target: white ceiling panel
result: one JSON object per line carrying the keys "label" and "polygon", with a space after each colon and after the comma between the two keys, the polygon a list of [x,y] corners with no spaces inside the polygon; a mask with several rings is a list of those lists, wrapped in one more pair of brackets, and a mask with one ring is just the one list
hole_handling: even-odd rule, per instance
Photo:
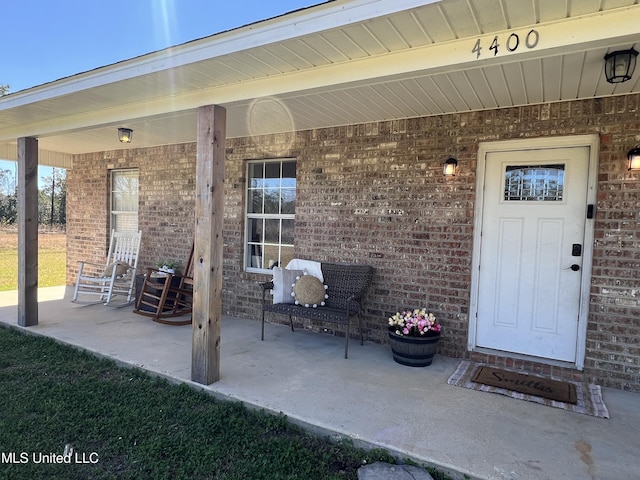
{"label": "white ceiling panel", "polygon": [[429,115],[443,111],[441,107],[437,105],[427,90],[415,79],[409,79],[401,82],[406,91],[416,100],[416,105],[422,112],[429,112]]}
{"label": "white ceiling panel", "polygon": [[510,63],[502,66],[502,70],[509,93],[512,104],[517,105],[524,105],[528,103],[527,93],[523,75],[521,63]]}
{"label": "white ceiling panel", "polygon": [[[602,6],[602,10],[607,10],[634,5],[638,3],[637,0],[602,0],[601,4]],[[593,7],[598,9],[599,7]]]}
{"label": "white ceiling panel", "polygon": [[492,93],[492,97],[496,99],[498,107],[503,107],[510,106],[515,104],[509,90],[509,86],[503,70],[503,66],[494,66],[483,69],[485,75],[490,89]]}
{"label": "white ceiling panel", "polygon": [[[593,0],[581,1],[576,2],[575,0],[538,0],[536,10],[536,14],[537,22],[546,22],[568,17],[570,16],[569,12],[570,4],[573,5],[577,3],[585,4]],[[598,8],[597,6],[588,7],[588,12]],[[601,0],[594,0],[597,2]]]}
{"label": "white ceiling panel", "polygon": [[[636,18],[640,18],[640,0],[440,0],[393,13],[389,7],[381,17],[366,11],[366,3],[335,0],[296,13],[290,19],[287,15],[64,79],[0,99],[0,152],[18,136],[37,135],[41,147],[64,155],[120,148],[114,130],[122,124],[134,129],[134,143],[129,148],[195,141],[195,111],[198,106],[215,102],[227,108],[227,136],[235,137],[290,128],[314,128],[460,112],[640,92],[640,73],[629,82],[611,86],[603,77],[603,56],[610,51],[640,46]],[[495,34],[503,47],[509,33],[521,34],[534,28],[541,32],[537,47],[489,56],[489,44]],[[485,42],[482,59],[476,58],[471,49],[478,38]],[[370,11],[393,4],[391,0],[372,1]],[[335,21],[342,15],[355,19],[354,11],[344,7],[356,7],[360,21]],[[560,21],[571,22],[575,29],[568,32],[556,27]],[[273,32],[288,32],[278,38]]]}
{"label": "white ceiling panel", "polygon": [[446,97],[439,85],[444,82],[446,82],[446,78],[444,81],[442,75],[437,75],[431,76],[417,78],[416,81],[431,101],[436,105],[437,109],[432,114],[437,114],[454,111],[453,101]]}
{"label": "white ceiling panel", "polygon": [[583,71],[584,63],[584,53],[578,53],[570,55],[565,55],[563,58],[562,69],[561,98],[566,100],[578,98],[578,92],[580,81],[580,76],[575,73]]}
{"label": "white ceiling panel", "polygon": [[480,110],[484,108],[475,86],[472,82],[466,71],[459,71],[448,74],[448,78],[451,83],[452,88],[455,88],[458,96],[462,99],[467,110]]}
{"label": "white ceiling panel", "polygon": [[[345,41],[345,35],[337,30],[332,32],[326,32],[305,38],[304,42],[326,61],[322,64],[332,64],[347,61],[351,58],[348,54],[355,55],[363,55],[363,52],[355,47],[351,41]],[[338,42],[337,44],[332,42]]]}
{"label": "white ceiling panel", "polygon": [[489,84],[489,81],[484,70],[485,69],[471,69],[464,71],[465,75],[468,79],[469,83],[473,88],[474,94],[477,98],[480,105],[479,110],[485,109],[498,108],[498,103]]}
{"label": "white ceiling panel", "polygon": [[478,34],[486,34],[486,33],[506,30],[508,26],[503,4],[494,0],[467,0],[471,8],[472,7],[479,24],[481,30]]}
{"label": "white ceiling panel", "polygon": [[603,94],[611,94],[611,84],[607,83],[604,75],[603,60],[601,52],[595,51],[584,52],[583,65],[583,69],[595,73],[592,75],[581,75],[579,81],[579,86],[576,95],[579,98],[587,98],[597,95],[599,85],[606,86],[606,90],[604,90]]}
{"label": "white ceiling panel", "polygon": [[464,0],[457,0],[452,2],[443,2],[437,7],[442,11],[447,23],[455,38],[462,38],[476,36],[481,33],[481,29],[475,16],[472,4]]}
{"label": "white ceiling panel", "polygon": [[448,41],[455,38],[453,31],[444,13],[438,4],[428,6],[422,9],[418,9],[414,13],[415,18],[419,21],[422,28],[428,35],[432,43],[438,43]]}
{"label": "white ceiling panel", "polygon": [[561,99],[562,72],[563,56],[555,56],[557,57],[546,58],[542,59],[542,64],[541,68],[543,77],[542,81],[543,95],[544,93],[543,102],[552,101],[552,99]]}
{"label": "white ceiling panel", "polygon": [[507,29],[517,28],[523,26],[534,25],[540,21],[537,17],[536,6],[540,4],[536,1],[522,0],[501,0],[505,12],[507,17]]}
{"label": "white ceiling panel", "polygon": [[438,89],[447,100],[452,107],[452,111],[469,111],[471,108],[469,104],[461,94],[453,83],[451,78],[451,74],[442,74],[434,77],[437,85]]}

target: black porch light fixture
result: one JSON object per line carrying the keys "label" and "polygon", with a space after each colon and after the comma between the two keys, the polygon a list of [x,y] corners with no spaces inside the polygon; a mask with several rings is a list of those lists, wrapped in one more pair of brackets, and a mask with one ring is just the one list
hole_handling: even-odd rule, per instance
{"label": "black porch light fixture", "polygon": [[627,162],[628,171],[640,171],[640,145],[637,145],[627,153],[627,157],[628,163]]}
{"label": "black porch light fixture", "polygon": [[118,138],[121,143],[131,143],[132,139],[133,130],[132,129],[120,127],[119,129],[118,127]]}
{"label": "black porch light fixture", "polygon": [[443,164],[443,172],[444,176],[449,177],[455,176],[457,172],[458,163],[457,159],[453,158],[454,157],[449,157]]}
{"label": "black porch light fixture", "polygon": [[631,79],[635,69],[638,53],[635,49],[631,48],[632,49],[616,51],[606,54],[604,58],[605,62],[605,74],[607,82],[614,84],[617,83],[621,83]]}

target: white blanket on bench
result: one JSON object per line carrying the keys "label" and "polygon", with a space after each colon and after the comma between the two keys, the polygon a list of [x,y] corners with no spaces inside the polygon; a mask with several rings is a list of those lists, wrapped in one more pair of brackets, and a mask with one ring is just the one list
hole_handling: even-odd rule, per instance
{"label": "white blanket on bench", "polygon": [[319,279],[324,282],[324,280],[320,262],[308,260],[294,258],[289,262],[285,268],[289,270],[301,270],[306,271],[306,273],[315,277]]}

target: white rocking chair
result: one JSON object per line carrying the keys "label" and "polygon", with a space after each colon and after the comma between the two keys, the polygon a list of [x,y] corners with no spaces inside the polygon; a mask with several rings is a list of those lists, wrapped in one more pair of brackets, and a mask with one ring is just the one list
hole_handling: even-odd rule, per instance
{"label": "white rocking chair", "polygon": [[[135,301],[134,295],[135,279],[141,242],[141,231],[134,233],[112,231],[110,245],[105,265],[79,261],[79,269],[72,302],[84,304],[93,304],[104,303],[104,305],[120,307],[128,305]],[[98,301],[83,301],[78,299],[79,295],[91,295],[100,297]],[[126,296],[126,301],[120,302],[113,302],[114,297],[119,295]]]}

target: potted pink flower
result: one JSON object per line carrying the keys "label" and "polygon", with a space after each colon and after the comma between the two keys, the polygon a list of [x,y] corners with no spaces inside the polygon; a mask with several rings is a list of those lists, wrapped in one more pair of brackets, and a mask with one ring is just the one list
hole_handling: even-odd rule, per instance
{"label": "potted pink flower", "polygon": [[423,308],[398,312],[389,318],[388,323],[389,341],[392,351],[394,360],[398,363],[410,366],[427,366],[431,364],[434,357],[442,328],[441,324],[437,320],[434,314]]}
{"label": "potted pink flower", "polygon": [[440,333],[442,327],[437,321],[435,315],[423,308],[423,309],[406,310],[401,312],[397,312],[393,316],[389,318],[389,324],[397,335],[417,337],[427,335],[432,336]]}

